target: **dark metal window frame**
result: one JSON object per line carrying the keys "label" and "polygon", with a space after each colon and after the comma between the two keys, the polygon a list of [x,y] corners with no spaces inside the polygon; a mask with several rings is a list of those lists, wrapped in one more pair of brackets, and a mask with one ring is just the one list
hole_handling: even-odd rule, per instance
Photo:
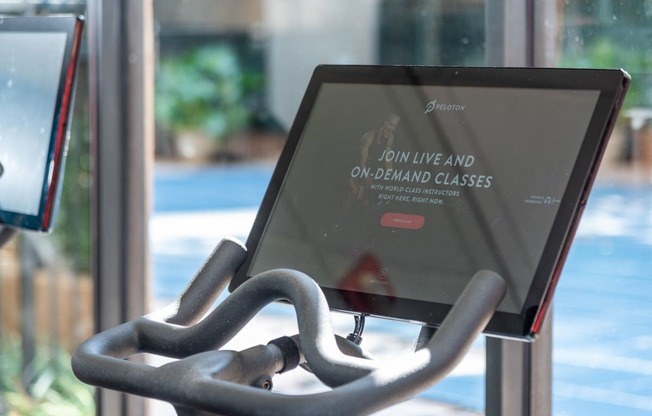
{"label": "dark metal window frame", "polygon": [[[486,346],[486,415],[491,416],[527,416],[532,415],[543,416],[550,415],[552,411],[552,318],[552,313],[549,309],[547,318],[539,338],[533,344],[487,337]],[[486,65],[491,66],[507,66],[520,67],[533,66],[544,67],[555,66],[556,30],[549,30],[556,27],[556,2],[531,0],[486,0]]]}
{"label": "dark metal window frame", "polygon": [[[92,215],[92,229],[95,330],[99,332],[146,313],[147,307],[149,274],[148,223],[150,202],[151,170],[153,155],[153,51],[152,0],[88,0],[89,75],[89,105],[93,168]],[[113,415],[132,415],[144,413],[144,400],[105,390],[98,390],[98,414]]]}

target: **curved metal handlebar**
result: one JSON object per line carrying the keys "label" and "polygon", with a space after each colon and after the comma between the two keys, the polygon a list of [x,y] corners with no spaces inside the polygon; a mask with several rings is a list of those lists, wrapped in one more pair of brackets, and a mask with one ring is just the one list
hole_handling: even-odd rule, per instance
{"label": "curved metal handlebar", "polygon": [[[246,249],[240,243],[226,239],[221,242],[176,303],[161,311],[142,317],[96,335],[81,345],[73,355],[73,369],[78,378],[90,384],[171,402],[179,409],[194,409],[221,414],[245,415],[334,414],[366,414],[405,400],[433,384],[452,370],[490,319],[505,294],[505,280],[491,271],[481,271],[476,274],[431,340],[421,350],[382,364],[372,360],[345,355],[338,347],[333,331],[328,304],[318,285],[305,274],[291,270],[277,270],[261,273],[243,284],[206,316],[201,319],[243,261]],[[256,387],[266,387],[272,374],[284,369],[283,353],[277,345],[257,346],[241,352],[218,350],[234,336],[266,305],[277,300],[288,300],[296,309],[301,353],[316,376],[334,389],[323,393],[293,396],[272,393]],[[182,359],[157,368],[126,359],[138,353],[150,353]]]}

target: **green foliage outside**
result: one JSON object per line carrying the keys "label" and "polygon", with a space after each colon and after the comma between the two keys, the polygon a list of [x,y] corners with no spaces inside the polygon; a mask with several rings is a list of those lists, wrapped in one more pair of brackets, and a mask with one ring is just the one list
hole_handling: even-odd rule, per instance
{"label": "green foliage outside", "polygon": [[90,416],[95,414],[94,389],[78,381],[72,372],[70,364],[70,355],[62,350],[57,349],[53,352],[41,348],[37,349],[36,357],[30,368],[33,375],[31,379],[24,382],[21,361],[21,350],[20,343],[15,340],[10,341],[4,340],[0,346],[0,414],[10,416]]}
{"label": "green foliage outside", "polygon": [[173,133],[184,130],[196,130],[215,140],[221,141],[250,122],[252,114],[247,104],[248,96],[262,85],[262,75],[242,70],[235,52],[229,47],[222,45],[207,45],[181,55],[163,59],[157,74],[156,85],[156,106],[155,111],[156,119],[160,126]]}
{"label": "green foliage outside", "polygon": [[632,81],[624,104],[624,108],[641,107],[652,108],[652,2],[648,0],[629,0],[623,1],[601,0],[568,0],[563,3],[564,10],[561,55],[560,66],[571,67],[604,68],[623,68],[631,75]]}
{"label": "green foliage outside", "polygon": [[623,108],[640,107],[652,107],[652,79],[647,75],[652,69],[652,52],[639,48],[624,47],[620,43],[613,39],[607,37],[598,39],[590,45],[584,48],[583,54],[565,54],[560,66],[569,67],[610,68],[624,68],[633,78]]}

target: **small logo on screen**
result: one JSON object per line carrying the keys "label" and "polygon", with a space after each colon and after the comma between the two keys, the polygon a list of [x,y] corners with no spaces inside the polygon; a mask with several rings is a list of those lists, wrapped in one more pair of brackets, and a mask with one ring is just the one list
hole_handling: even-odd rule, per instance
{"label": "small logo on screen", "polygon": [[442,111],[457,112],[466,110],[464,104],[458,104],[442,103],[435,99],[427,104],[424,114],[427,114],[433,111]]}

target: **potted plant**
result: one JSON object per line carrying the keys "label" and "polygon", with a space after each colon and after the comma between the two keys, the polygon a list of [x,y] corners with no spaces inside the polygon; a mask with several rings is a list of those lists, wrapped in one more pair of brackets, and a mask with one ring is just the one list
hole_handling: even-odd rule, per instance
{"label": "potted plant", "polygon": [[216,150],[225,145],[228,136],[244,126],[250,117],[246,104],[243,83],[244,77],[235,53],[231,48],[221,45],[208,45],[193,50],[188,53],[161,60],[156,82],[156,106],[155,113],[158,124],[172,136],[176,155],[188,159],[204,159],[212,157]]}

